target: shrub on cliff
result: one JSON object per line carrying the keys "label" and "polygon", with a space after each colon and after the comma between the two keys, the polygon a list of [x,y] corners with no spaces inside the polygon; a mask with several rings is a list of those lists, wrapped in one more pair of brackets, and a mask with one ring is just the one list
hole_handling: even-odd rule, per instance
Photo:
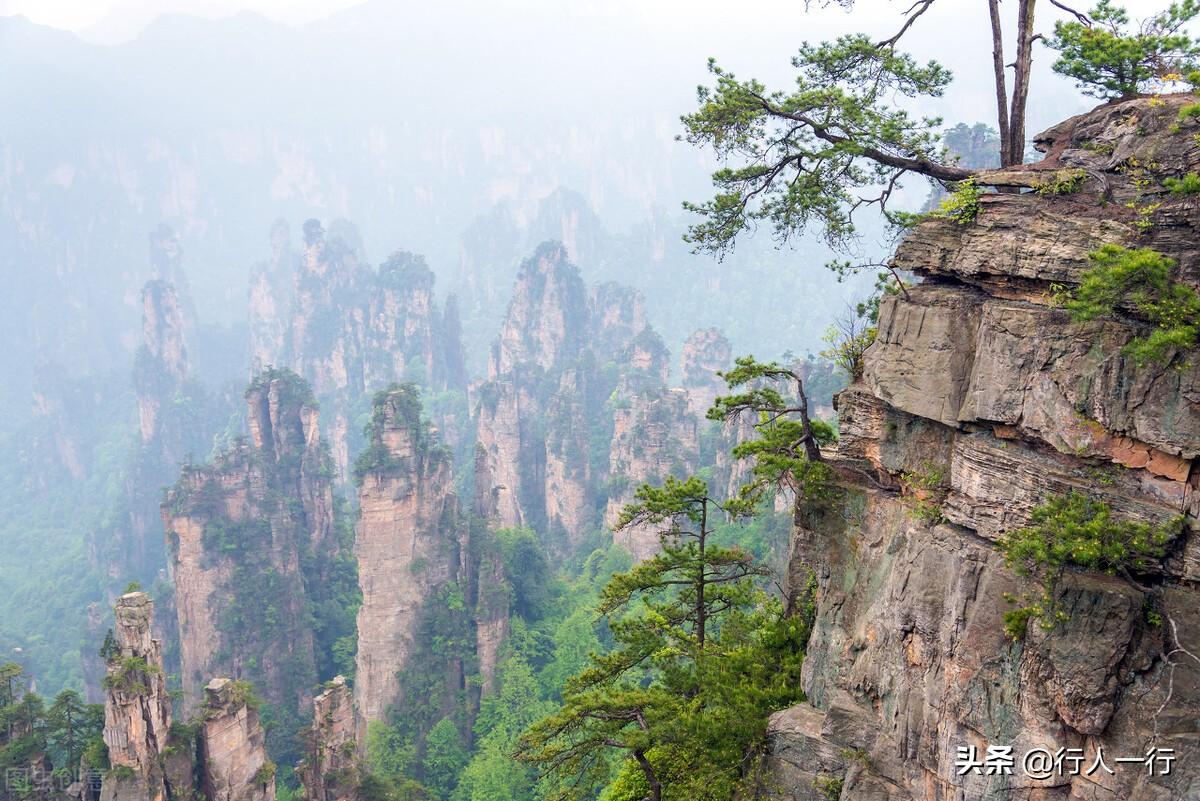
{"label": "shrub on cliff", "polygon": [[1134,338],[1124,350],[1139,365],[1150,362],[1167,363],[1175,351],[1188,351],[1196,348],[1200,334],[1200,296],[1189,286],[1175,282],[1170,276],[1176,262],[1149,248],[1130,249],[1109,243],[1089,254],[1091,267],[1083,274],[1081,284],[1065,305],[1077,323],[1112,314],[1120,306],[1130,306],[1137,316],[1155,326],[1150,335]]}
{"label": "shrub on cliff", "polygon": [[1014,639],[1022,637],[1030,620],[1039,620],[1043,628],[1049,630],[1067,618],[1058,605],[1057,590],[1062,576],[1069,566],[1125,576],[1148,569],[1165,555],[1168,546],[1181,530],[1182,517],[1158,524],[1113,518],[1109,505],[1073,491],[1065,495],[1054,497],[1033,510],[1029,525],[1006,534],[999,543],[1007,565],[1020,575],[1037,578],[1041,585],[1040,595],[1008,598],[1023,605],[1005,613],[1005,632]]}

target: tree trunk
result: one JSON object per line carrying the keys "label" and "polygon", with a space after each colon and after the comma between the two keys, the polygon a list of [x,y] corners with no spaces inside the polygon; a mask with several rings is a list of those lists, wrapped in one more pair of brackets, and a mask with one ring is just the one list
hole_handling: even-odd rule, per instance
{"label": "tree trunk", "polygon": [[646,778],[650,791],[644,801],[661,801],[662,797],[662,786],[643,750],[637,749],[633,753]]}
{"label": "tree trunk", "polygon": [[988,0],[992,33],[993,51],[993,67],[998,116],[998,129],[1000,140],[1000,166],[1008,166],[1008,155],[1011,149],[1007,88],[1003,52],[1003,34],[999,11],[999,0]]}
{"label": "tree trunk", "polygon": [[819,444],[814,436],[809,415],[807,399],[802,380],[798,374],[792,373],[797,385],[800,417],[805,438],[806,455],[810,461],[822,461]]}
{"label": "tree trunk", "polygon": [[1035,0],[1019,0],[1019,6],[1017,32],[1017,50],[1013,91],[1009,117],[1010,125],[1009,151],[1001,166],[1009,166],[1023,163],[1025,146],[1025,118],[1032,59],[1033,32]]}

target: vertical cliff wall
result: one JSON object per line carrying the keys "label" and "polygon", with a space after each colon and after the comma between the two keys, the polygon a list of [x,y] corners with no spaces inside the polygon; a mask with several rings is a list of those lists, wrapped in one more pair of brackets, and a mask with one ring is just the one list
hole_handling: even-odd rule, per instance
{"label": "vertical cliff wall", "polygon": [[466,525],[459,515],[449,453],[438,443],[421,417],[421,405],[414,386],[400,386],[379,393],[375,399],[367,449],[356,464],[360,512],[355,545],[363,600],[357,618],[358,645],[354,691],[360,744],[368,722],[386,720],[389,708],[403,703],[399,676],[417,650],[423,610],[439,590],[454,582],[466,582]]}
{"label": "vertical cliff wall", "polygon": [[[448,303],[444,314],[433,299],[434,275],[420,255],[396,251],[375,270],[365,260],[352,229],[342,223],[341,235],[314,219],[304,222],[301,252],[294,257],[286,243],[286,229],[272,229],[273,259],[255,267],[251,274],[250,301],[251,351],[256,367],[289,365],[310,383],[322,402],[326,428],[340,477],[348,477],[352,441],[351,420],[366,405],[372,393],[398,381],[412,381],[437,391],[466,392],[466,378],[457,307]],[[464,415],[452,404],[436,412],[449,418],[438,422],[459,437]],[[284,273],[294,286],[284,287]]]}
{"label": "vertical cliff wall", "polygon": [[202,798],[224,801],[271,801],[274,797],[274,764],[267,758],[264,733],[249,683],[216,677],[205,687],[205,699],[190,727],[172,726],[172,702],[166,688],[159,641],[152,637],[154,604],[146,593],[135,592],[122,595],[116,603],[114,640],[107,657],[104,737],[111,767],[102,780],[101,797],[105,801],[191,801]]}
{"label": "vertical cliff wall", "polygon": [[[867,352],[865,377],[838,396],[841,439],[834,463],[847,481],[847,509],[824,518],[798,514],[791,569],[793,583],[816,572],[819,607],[803,676],[808,703],[775,715],[768,732],[773,785],[782,797],[864,799],[934,801],[1030,798],[1081,801],[1180,801],[1200,796],[1200,663],[1188,654],[1200,653],[1200,540],[1194,528],[1200,501],[1195,459],[1200,452],[1200,368],[1195,353],[1171,353],[1166,364],[1138,364],[1122,347],[1149,329],[1124,311],[1108,319],[1076,324],[1055,300],[1080,281],[1091,251],[1105,243],[1152,248],[1176,260],[1174,280],[1200,287],[1199,208],[1194,197],[1166,193],[1163,179],[1191,172],[1200,162],[1200,147],[1177,113],[1190,96],[1109,104],[1038,136],[1044,162],[1010,169],[1010,178],[1041,191],[982,195],[974,220],[927,219],[910,232],[893,263],[926,279],[882,304],[877,343]],[[1189,523],[1166,559],[1133,577],[1067,568],[1055,593],[1065,618],[1047,629],[1033,622],[1011,640],[1003,630],[1010,597],[1038,590],[1006,567],[996,541],[1030,522],[1033,508],[1074,490],[1108,505],[1115,519],[1159,523],[1185,514]],[[1013,770],[962,769],[963,754],[988,755],[988,748],[1013,748]],[[1046,772],[1030,772],[1023,757],[1038,748],[1060,757]],[[1145,756],[1154,749],[1173,749],[1173,770]],[[1044,189],[1065,174],[1075,182],[1065,193]]]}
{"label": "vertical cliff wall", "polygon": [[217,457],[212,465],[188,467],[163,504],[162,512],[168,540],[180,635],[185,710],[195,709],[208,678],[222,675],[252,681],[286,720],[298,719],[316,680],[313,630],[308,609],[319,601],[340,548],[334,533],[332,482],[333,472],[328,451],[319,435],[316,405],[306,383],[289,371],[270,371],[257,377],[245,394],[250,436]]}
{"label": "vertical cliff wall", "polygon": [[308,801],[337,801],[355,797],[359,779],[355,742],[355,719],[352,692],[344,677],[339,676],[326,683],[322,691],[314,699],[314,714],[305,749],[305,758],[298,771],[303,786],[304,798]]}
{"label": "vertical cliff wall", "polygon": [[[642,299],[636,291],[608,282],[587,290],[577,268],[568,262],[564,246],[546,242],[522,265],[509,309],[491,356],[488,380],[474,391],[477,450],[475,483],[476,507],[495,527],[530,526],[546,534],[554,547],[567,552],[603,523],[605,494],[612,460],[613,404],[628,407],[639,392],[666,389],[670,359],[660,337],[647,325]],[[694,429],[694,420],[681,426]]]}
{"label": "vertical cliff wall", "polygon": [[[152,637],[153,603],[146,593],[134,592],[122,596],[117,600],[115,622],[115,650],[107,655],[104,738],[112,768],[105,778],[102,789],[102,801],[130,801],[144,799],[156,801],[180,797],[185,788],[172,785],[164,769],[163,752],[167,749],[171,723],[171,701],[166,688],[159,642]],[[183,774],[190,790],[190,760]]]}

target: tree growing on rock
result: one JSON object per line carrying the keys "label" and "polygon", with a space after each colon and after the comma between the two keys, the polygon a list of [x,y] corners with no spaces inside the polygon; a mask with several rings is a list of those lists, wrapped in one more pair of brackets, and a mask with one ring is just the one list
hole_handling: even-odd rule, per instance
{"label": "tree growing on rock", "polygon": [[1184,31],[1183,27],[1200,13],[1200,2],[1189,0],[1173,3],[1165,10],[1133,24],[1125,9],[1105,0],[1101,0],[1085,17],[1056,23],[1053,37],[1046,43],[1061,54],[1053,66],[1054,71],[1075,80],[1083,94],[1108,99],[1132,97],[1156,85],[1176,81],[1197,69],[1200,52],[1200,40]]}

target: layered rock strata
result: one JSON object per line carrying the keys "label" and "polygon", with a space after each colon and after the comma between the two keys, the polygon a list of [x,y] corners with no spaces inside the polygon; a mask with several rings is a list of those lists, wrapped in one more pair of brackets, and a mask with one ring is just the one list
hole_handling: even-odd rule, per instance
{"label": "layered rock strata", "polygon": [[152,636],[153,604],[149,596],[141,592],[124,594],[117,601],[114,627],[115,650],[107,657],[104,738],[112,768],[104,779],[101,801],[155,801],[183,797],[183,791],[190,788],[190,769],[186,772],[188,787],[171,787],[164,769],[162,755],[168,744],[171,725],[171,699],[166,689],[160,645]]}
{"label": "layered rock strata", "polygon": [[[768,733],[771,773],[777,795],[797,799],[839,798],[934,801],[1030,798],[1070,801],[1171,801],[1200,797],[1200,663],[1187,655],[1200,652],[1200,593],[1195,522],[1200,506],[1195,459],[1200,449],[1200,376],[1194,354],[1175,353],[1167,365],[1136,365],[1122,347],[1147,328],[1129,316],[1076,325],[1052,298],[1079,282],[1089,251],[1105,243],[1152,247],[1178,261],[1175,279],[1195,286],[1200,260],[1196,247],[1194,201],[1165,194],[1161,179],[1190,172],[1200,160],[1200,146],[1176,123],[1179,107],[1193,97],[1113,103],[1057,126],[1036,138],[1046,160],[1007,171],[1001,181],[1038,188],[1066,169],[1078,176],[1078,192],[983,195],[974,223],[927,219],[899,246],[894,265],[924,277],[926,282],[883,302],[876,344],[867,352],[865,378],[837,397],[841,437],[835,465],[848,481],[846,514],[799,514],[790,573],[795,581],[816,572],[819,605],[802,680],[809,702],[773,716]],[[1031,623],[1018,641],[1006,637],[1004,616],[1012,598],[1038,589],[1006,567],[996,541],[1028,522],[1034,507],[1074,490],[1103,502],[1121,519],[1160,523],[1186,514],[1186,527],[1160,565],[1135,578],[1067,569],[1056,593],[1066,619],[1047,629]],[[989,748],[1012,749],[1013,769],[962,766],[973,753],[985,760]],[[1023,758],[1043,748],[1051,755],[1051,770],[1031,773]],[[1170,754],[1174,768],[1167,771],[1147,753]]]}

